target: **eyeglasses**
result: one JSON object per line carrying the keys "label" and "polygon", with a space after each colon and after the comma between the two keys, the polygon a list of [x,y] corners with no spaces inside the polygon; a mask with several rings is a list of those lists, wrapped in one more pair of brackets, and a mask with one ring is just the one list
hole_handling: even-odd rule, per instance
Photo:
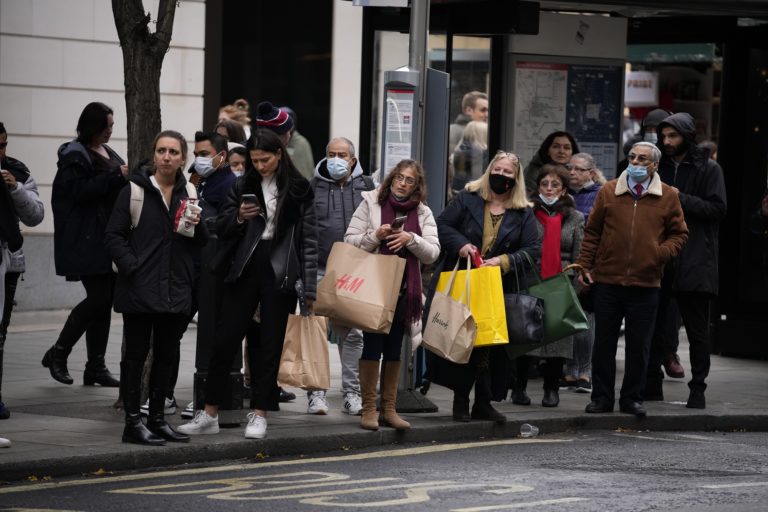
{"label": "eyeglasses", "polygon": [[580,172],[590,172],[592,168],[584,168],[577,166],[569,164],[565,167],[569,170],[574,170]]}
{"label": "eyeglasses", "polygon": [[628,159],[631,163],[631,161],[636,161],[643,164],[647,163],[651,163],[652,161],[651,159],[643,155],[639,155],[632,153],[628,154]]}
{"label": "eyeglasses", "polygon": [[558,180],[554,180],[552,181],[541,181],[539,185],[542,188],[547,188],[558,189],[563,187],[562,183]]}
{"label": "eyeglasses", "polygon": [[409,186],[412,186],[416,184],[416,180],[415,179],[411,177],[407,177],[401,174],[398,174],[393,177],[393,181],[395,181],[403,183]]}

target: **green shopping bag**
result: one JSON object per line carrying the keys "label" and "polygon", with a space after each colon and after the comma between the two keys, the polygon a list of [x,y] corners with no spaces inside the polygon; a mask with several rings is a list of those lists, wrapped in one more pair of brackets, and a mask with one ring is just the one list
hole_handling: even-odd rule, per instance
{"label": "green shopping bag", "polygon": [[[533,296],[541,298],[544,302],[544,343],[549,343],[588,329],[588,320],[572,285],[570,277],[565,272],[573,268],[581,271],[582,267],[576,263],[565,267],[561,273],[543,280],[539,277],[538,272],[533,271],[539,283],[529,286],[528,293]],[[526,253],[532,268],[536,269],[530,256]]]}

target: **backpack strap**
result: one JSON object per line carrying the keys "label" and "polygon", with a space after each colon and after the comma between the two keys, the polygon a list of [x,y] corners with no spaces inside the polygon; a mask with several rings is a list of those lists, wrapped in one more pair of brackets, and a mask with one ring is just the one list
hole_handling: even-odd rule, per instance
{"label": "backpack strap", "polygon": [[130,182],[130,198],[129,209],[131,221],[131,228],[137,228],[142,212],[144,200],[144,188],[133,182]]}

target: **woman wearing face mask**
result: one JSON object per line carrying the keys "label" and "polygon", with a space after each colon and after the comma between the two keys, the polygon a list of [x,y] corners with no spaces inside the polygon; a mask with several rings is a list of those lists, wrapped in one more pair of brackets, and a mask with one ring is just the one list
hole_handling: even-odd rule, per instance
{"label": "woman wearing face mask", "polygon": [[574,154],[579,153],[579,148],[576,140],[573,135],[565,131],[555,131],[547,136],[537,151],[524,171],[526,190],[530,192],[537,189],[536,182],[540,168],[546,164],[550,164],[567,165]]}
{"label": "woman wearing face mask", "polygon": [[[519,158],[514,153],[498,152],[480,178],[467,184],[464,190],[446,207],[437,220],[438,230],[443,253],[429,290],[434,291],[440,270],[452,269],[459,258],[464,258],[477,251],[484,260],[483,266],[501,266],[503,288],[507,294],[517,290],[513,265],[517,265],[519,270],[530,270],[520,251],[526,251],[533,259],[538,258],[540,248],[535,219],[526,196]],[[491,406],[491,399],[501,399],[500,394],[506,395],[510,362],[504,347],[477,347],[473,351],[468,364],[456,364],[430,354],[428,361],[428,377],[430,381],[453,389],[453,420],[463,422],[473,419],[504,422],[507,418]],[[475,389],[471,415],[469,407],[469,396],[473,385]],[[503,383],[495,393],[491,381]]]}
{"label": "woman wearing face mask", "polygon": [[[542,167],[536,180],[538,191],[532,198],[539,235],[542,239],[540,273],[542,280],[558,274],[564,266],[576,261],[579,255],[584,229],[584,217],[575,207],[574,199],[567,193],[567,187],[570,177],[566,168],[560,165],[547,164]],[[545,360],[542,370],[544,394],[542,401],[543,407],[556,407],[559,403],[559,380],[561,376],[565,359],[573,358],[573,338],[569,336],[538,349],[516,359],[517,372],[513,385],[512,403],[519,405],[530,405],[531,401],[526,392],[528,372],[529,357]]]}
{"label": "woman wearing face mask", "polygon": [[248,155],[245,146],[237,145],[229,149],[228,158],[228,162],[231,170],[236,177],[239,177],[243,175],[245,171],[245,167]]}
{"label": "woman wearing face mask", "polygon": [[[388,334],[379,334],[364,332],[364,345],[359,365],[360,381],[363,405],[361,427],[368,430],[377,430],[380,423],[401,430],[410,428],[410,424],[398,416],[395,407],[399,371],[401,364],[401,345],[404,332],[419,333],[422,314],[422,292],[421,265],[433,263],[438,257],[440,249],[434,217],[424,202],[427,194],[423,167],[415,160],[402,160],[392,169],[378,188],[362,194],[363,201],[356,210],[343,240],[369,252],[378,252],[382,254],[394,254],[406,260],[406,269],[403,277],[392,328]],[[381,416],[376,413],[376,388],[379,378],[379,363],[383,354],[384,361],[381,400]],[[403,216],[407,217],[402,226],[397,228],[392,226],[394,219]]]}

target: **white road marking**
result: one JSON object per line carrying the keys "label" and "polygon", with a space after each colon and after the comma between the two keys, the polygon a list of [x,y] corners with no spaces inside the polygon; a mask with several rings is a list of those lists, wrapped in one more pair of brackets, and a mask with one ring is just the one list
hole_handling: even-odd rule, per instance
{"label": "white road marking", "polygon": [[169,470],[155,472],[102,477],[95,477],[89,480],[72,480],[60,482],[48,482],[19,485],[0,488],[0,495],[13,493],[28,492],[69,487],[109,484],[149,479],[156,480],[161,478],[262,469],[276,467],[361,460],[419,455],[419,454],[436,453],[469,449],[520,444],[541,444],[571,442],[571,439],[521,439],[515,438],[486,441],[424,446],[357,454],[268,462],[245,463],[201,468]]}
{"label": "white road marking", "polygon": [[588,501],[588,498],[570,497],[565,498],[527,502],[502,505],[494,505],[456,509],[452,509],[452,512],[477,512],[501,510],[515,509],[537,507],[550,505],[554,505],[572,503],[583,501]]}
{"label": "white road marking", "polygon": [[768,486],[768,482],[746,482],[744,483],[720,484],[703,485],[699,486],[700,488],[713,489],[743,488],[749,487],[753,487]]}

